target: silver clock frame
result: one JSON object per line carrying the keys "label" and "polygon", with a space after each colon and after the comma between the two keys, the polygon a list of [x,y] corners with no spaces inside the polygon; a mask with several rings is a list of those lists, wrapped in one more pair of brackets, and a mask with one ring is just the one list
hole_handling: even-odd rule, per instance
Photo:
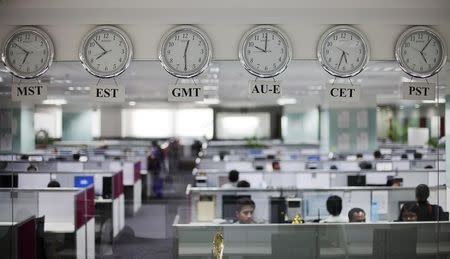
{"label": "silver clock frame", "polygon": [[[246,32],[241,39],[239,45],[239,50],[238,54],[241,65],[251,74],[257,77],[262,78],[272,78],[280,74],[285,71],[291,61],[292,57],[292,45],[289,38],[287,36],[282,30],[272,25],[260,25],[255,27],[254,27]],[[253,68],[245,61],[244,54],[245,50],[244,49],[249,36],[253,34],[257,31],[261,31],[262,30],[267,30],[277,34],[283,39],[286,44],[287,52],[287,57],[284,64],[279,69],[272,73],[261,73],[257,71],[253,70]]]}
{"label": "silver clock frame", "polygon": [[[180,25],[171,29],[165,33],[161,39],[158,50],[158,57],[161,64],[164,69],[170,74],[175,77],[180,78],[192,78],[197,76],[204,72],[208,67],[212,59],[212,45],[210,40],[208,36],[205,32],[198,28],[194,26],[190,25]],[[167,64],[164,58],[164,47],[167,43],[169,38],[174,34],[181,31],[192,31],[200,36],[204,42],[207,49],[207,55],[205,64],[201,67],[198,67],[194,72],[190,73],[184,73],[175,69],[174,69]]]}
{"label": "silver clock frame", "polygon": [[[2,62],[10,73],[19,78],[24,79],[33,79],[38,77],[45,73],[49,69],[52,64],[54,55],[54,46],[52,40],[48,34],[43,30],[39,28],[32,26],[24,26],[13,31],[7,36],[7,40],[3,43],[1,57]],[[38,71],[32,74],[28,73],[24,73],[15,69],[9,64],[7,56],[7,48],[9,44],[15,35],[19,33],[25,32],[28,31],[37,34],[43,38],[47,47],[47,53],[48,51],[47,59],[44,66]]]}
{"label": "silver clock frame", "polygon": [[[359,30],[354,27],[347,25],[338,25],[329,29],[323,34],[318,42],[316,51],[318,60],[324,70],[331,75],[336,77],[343,78],[348,78],[353,77],[357,75],[363,71],[367,65],[370,59],[370,46],[367,38],[365,34]],[[364,56],[364,60],[362,61],[361,66],[354,71],[350,73],[341,72],[337,72],[328,66],[323,57],[322,50],[323,52],[323,45],[328,37],[333,34],[338,33],[344,31],[353,33],[360,38],[365,50]]]}
{"label": "silver clock frame", "polygon": [[[87,33],[86,33],[81,42],[79,49],[78,55],[82,65],[89,73],[99,78],[111,78],[116,77],[123,73],[130,66],[133,54],[133,48],[131,40],[125,31],[115,26],[109,25],[101,25],[94,28]],[[99,31],[113,31],[119,35],[123,39],[127,49],[128,53],[127,60],[123,66],[117,72],[111,73],[100,73],[96,69],[89,66],[86,61],[85,52],[87,42],[90,37]]]}
{"label": "silver clock frame", "polygon": [[[432,76],[438,73],[442,69],[445,64],[447,60],[447,48],[446,43],[444,39],[438,31],[430,27],[424,26],[414,26],[404,31],[399,37],[396,43],[395,52],[395,57],[400,67],[404,72],[413,77],[420,78],[427,78]],[[436,37],[436,39],[440,41],[442,53],[441,51],[442,56],[441,60],[439,64],[435,69],[431,71],[426,73],[422,73],[414,71],[406,66],[403,60],[401,53],[401,47],[403,43],[411,34],[416,32],[420,32],[421,31],[431,34]]]}

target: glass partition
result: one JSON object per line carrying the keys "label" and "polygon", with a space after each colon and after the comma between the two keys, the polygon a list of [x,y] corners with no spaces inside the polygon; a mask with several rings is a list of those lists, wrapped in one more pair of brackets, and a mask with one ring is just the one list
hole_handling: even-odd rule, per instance
{"label": "glass partition", "polygon": [[178,249],[176,258],[211,258],[213,240],[217,233],[223,234],[223,258],[232,258],[236,256],[266,258],[390,258],[424,258],[437,256],[444,258],[450,255],[450,223],[445,223],[395,223],[363,224],[359,223],[345,224],[317,224],[283,225],[276,224],[248,225],[237,224],[231,225],[190,225],[178,224],[174,225],[176,232],[176,240]]}

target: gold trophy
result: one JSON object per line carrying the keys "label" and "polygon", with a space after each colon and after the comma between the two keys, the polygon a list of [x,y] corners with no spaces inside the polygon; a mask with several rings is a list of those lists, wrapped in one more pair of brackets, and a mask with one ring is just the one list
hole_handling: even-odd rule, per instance
{"label": "gold trophy", "polygon": [[215,234],[213,241],[212,252],[215,259],[221,259],[223,258],[224,242],[224,238],[222,233],[218,231]]}
{"label": "gold trophy", "polygon": [[293,217],[292,224],[303,224],[304,222],[304,221],[300,214],[298,212],[294,218]]}

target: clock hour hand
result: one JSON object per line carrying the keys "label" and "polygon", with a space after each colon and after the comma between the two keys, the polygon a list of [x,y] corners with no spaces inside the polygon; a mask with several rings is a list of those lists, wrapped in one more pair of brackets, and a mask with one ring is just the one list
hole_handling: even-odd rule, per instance
{"label": "clock hour hand", "polygon": [[24,63],[27,58],[29,54],[29,52],[27,52],[23,59],[22,64],[24,64]]}
{"label": "clock hour hand", "polygon": [[348,64],[347,57],[348,53],[344,52],[343,53],[344,55],[343,56],[346,64]]}
{"label": "clock hour hand", "polygon": [[262,51],[262,52],[266,52],[266,50],[264,50],[264,49],[257,46],[254,46],[255,48]]}
{"label": "clock hour hand", "polygon": [[428,63],[423,53],[424,52],[420,52],[421,55],[425,62],[425,63],[429,64]]}
{"label": "clock hour hand", "polygon": [[96,59],[96,60],[100,58],[112,50],[107,50],[109,51],[105,51],[99,55]]}
{"label": "clock hour hand", "polygon": [[345,55],[349,55],[349,53],[338,47],[335,47],[344,53]]}
{"label": "clock hour hand", "polygon": [[103,48],[105,47],[102,47],[94,38],[94,42],[105,52],[107,51]]}

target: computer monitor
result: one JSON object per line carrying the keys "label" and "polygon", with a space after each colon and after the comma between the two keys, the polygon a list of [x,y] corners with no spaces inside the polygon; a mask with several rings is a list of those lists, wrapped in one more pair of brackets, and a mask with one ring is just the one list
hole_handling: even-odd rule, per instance
{"label": "computer monitor", "polygon": [[320,155],[309,155],[307,158],[308,161],[320,161]]}
{"label": "computer monitor", "polygon": [[222,215],[223,219],[232,220],[236,219],[236,214],[235,214],[237,207],[237,201],[242,198],[247,198],[251,199],[251,195],[223,195],[222,198]]}
{"label": "computer monitor", "polygon": [[0,175],[0,187],[3,188],[17,188],[18,186],[18,175]]}
{"label": "computer monitor", "polygon": [[392,149],[386,148],[380,148],[380,153],[383,155],[391,155],[392,153]]}
{"label": "computer monitor", "polygon": [[377,162],[376,165],[376,171],[392,171],[393,169],[393,163],[391,162]]}
{"label": "computer monitor", "polygon": [[303,215],[306,220],[317,219],[318,219],[319,216],[321,220],[322,219],[326,218],[329,214],[326,208],[326,202],[330,195],[331,194],[327,194],[319,193],[321,194],[313,193],[304,193],[303,198]]}
{"label": "computer monitor", "polygon": [[74,179],[74,187],[79,188],[83,188],[88,186],[94,184],[94,177],[92,176],[75,176]]}
{"label": "computer monitor", "polygon": [[102,178],[102,187],[101,194],[104,199],[111,199],[116,197],[113,197],[113,192],[112,187],[113,189],[112,182],[112,177],[108,176],[106,176]]}
{"label": "computer monitor", "polygon": [[253,156],[262,156],[263,154],[263,150],[261,149],[249,149],[248,151],[248,155]]}
{"label": "computer monitor", "polygon": [[351,175],[347,176],[347,186],[366,186],[366,176],[364,175]]}

